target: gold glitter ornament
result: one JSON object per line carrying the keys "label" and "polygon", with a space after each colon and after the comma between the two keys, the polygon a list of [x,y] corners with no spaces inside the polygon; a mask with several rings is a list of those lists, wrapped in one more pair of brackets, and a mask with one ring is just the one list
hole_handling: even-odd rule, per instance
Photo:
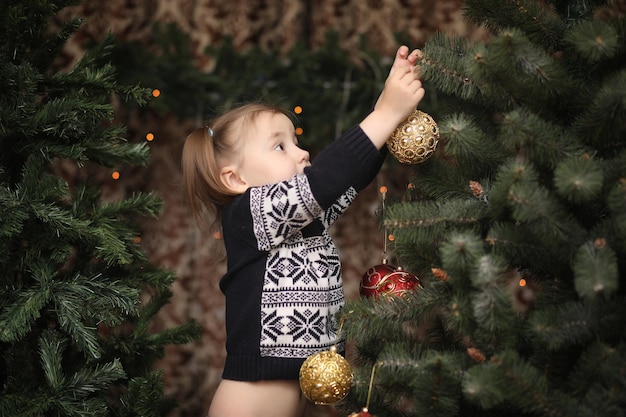
{"label": "gold glitter ornament", "polygon": [[331,405],[345,398],[350,390],[353,376],[352,370],[347,360],[342,356],[336,352],[334,345],[329,351],[318,352],[308,357],[301,366],[299,374],[299,383],[302,391],[306,398],[318,405]]}
{"label": "gold glitter ornament", "polygon": [[415,109],[407,119],[406,121],[399,125],[387,142],[388,147],[390,151],[399,162],[406,164],[415,164],[423,162],[429,158],[434,152],[439,140],[439,128],[437,124],[430,115],[419,110]]}

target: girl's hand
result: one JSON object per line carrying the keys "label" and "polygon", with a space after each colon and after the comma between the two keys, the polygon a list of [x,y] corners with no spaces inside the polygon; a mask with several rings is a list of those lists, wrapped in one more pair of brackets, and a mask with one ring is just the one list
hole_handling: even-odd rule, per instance
{"label": "girl's hand", "polygon": [[414,66],[422,55],[421,51],[415,50],[408,54],[408,47],[403,45],[398,49],[384,88],[378,99],[373,111],[359,124],[376,147],[380,149],[391,135],[397,126],[405,120],[417,106],[424,96],[425,92],[419,79],[419,73]]}
{"label": "girl's hand", "polygon": [[417,62],[423,55],[419,49],[415,49],[409,54],[409,48],[403,45],[398,49],[383,91],[379,97],[374,109],[379,110],[387,111],[398,114],[399,123],[405,119],[417,106],[423,97],[425,92],[419,79],[419,71],[415,66]]}

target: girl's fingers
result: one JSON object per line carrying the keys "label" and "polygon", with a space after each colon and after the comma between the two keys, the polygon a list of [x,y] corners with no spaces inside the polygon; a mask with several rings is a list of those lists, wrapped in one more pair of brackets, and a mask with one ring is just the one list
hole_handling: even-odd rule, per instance
{"label": "girl's fingers", "polygon": [[421,79],[422,76],[421,71],[421,65],[420,67],[419,65],[414,67],[413,72],[416,79]]}
{"label": "girl's fingers", "polygon": [[416,49],[412,51],[407,58],[412,65],[413,65],[423,57],[423,54],[421,50],[417,49]]}
{"label": "girl's fingers", "polygon": [[407,57],[408,59],[408,53],[409,51],[407,46],[403,45],[398,48],[390,72],[390,74],[394,72],[397,68],[402,68],[406,63]]}
{"label": "girl's fingers", "polygon": [[414,72],[414,67],[409,65],[407,65],[397,70],[397,75],[399,79],[402,79],[408,75],[411,74],[411,78],[416,78],[413,76]]}
{"label": "girl's fingers", "polygon": [[403,45],[399,47],[396,53],[395,61],[397,61],[400,59],[406,59],[408,54],[408,47],[404,45]]}

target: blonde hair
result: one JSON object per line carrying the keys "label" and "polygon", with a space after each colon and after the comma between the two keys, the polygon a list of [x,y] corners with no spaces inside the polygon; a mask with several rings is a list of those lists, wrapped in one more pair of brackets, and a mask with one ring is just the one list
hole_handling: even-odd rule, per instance
{"label": "blonde hair", "polygon": [[236,195],[222,183],[220,176],[223,161],[235,159],[239,156],[245,133],[254,122],[258,115],[266,112],[283,114],[293,120],[293,114],[275,105],[260,103],[251,103],[234,108],[213,119],[204,127],[196,129],[188,135],[185,141],[182,153],[182,171],[185,194],[192,213],[198,222],[202,223],[207,214],[215,216],[216,221],[220,220],[222,210]]}

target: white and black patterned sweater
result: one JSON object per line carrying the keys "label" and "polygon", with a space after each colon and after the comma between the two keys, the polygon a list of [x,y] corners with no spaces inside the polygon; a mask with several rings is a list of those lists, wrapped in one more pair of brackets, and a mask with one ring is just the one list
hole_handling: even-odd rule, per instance
{"label": "white and black patterned sweater", "polygon": [[223,374],[224,379],[249,381],[278,379],[297,380],[300,366],[307,357],[316,352],[328,349],[337,343],[339,351],[344,347],[337,341],[336,314],[344,304],[340,259],[328,231],[329,226],[346,210],[358,192],[371,182],[378,172],[387,153],[386,147],[379,152],[358,125],[354,126],[320,153],[304,172],[286,181],[248,189],[246,193],[235,198],[223,211],[223,234],[228,256],[228,271],[219,283],[226,298],[227,357]]}

